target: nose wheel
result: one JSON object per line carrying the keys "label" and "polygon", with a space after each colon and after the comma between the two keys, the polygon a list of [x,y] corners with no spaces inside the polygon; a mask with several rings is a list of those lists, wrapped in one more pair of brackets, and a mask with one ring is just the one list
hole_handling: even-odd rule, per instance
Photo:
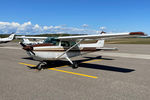
{"label": "nose wheel", "polygon": [[35,67],[39,70],[42,70],[44,65],[46,65],[46,63],[45,62],[41,62]]}

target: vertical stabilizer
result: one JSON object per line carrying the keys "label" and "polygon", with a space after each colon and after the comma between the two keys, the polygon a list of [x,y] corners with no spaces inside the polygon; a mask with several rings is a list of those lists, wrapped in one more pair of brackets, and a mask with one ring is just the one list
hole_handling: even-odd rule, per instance
{"label": "vertical stabilizer", "polygon": [[8,38],[8,39],[13,40],[15,36],[15,34],[11,34]]}
{"label": "vertical stabilizer", "polygon": [[[105,40],[103,39],[101,39],[97,41],[97,46],[95,47],[100,48],[104,47],[104,44]],[[107,32],[103,31],[99,34],[105,34]]]}
{"label": "vertical stabilizer", "polygon": [[29,39],[27,39],[23,38],[23,42],[25,43],[29,43],[30,42]]}
{"label": "vertical stabilizer", "polygon": [[104,44],[105,40],[103,39],[99,40],[98,40],[96,44],[97,49],[98,48],[100,48],[104,47]]}

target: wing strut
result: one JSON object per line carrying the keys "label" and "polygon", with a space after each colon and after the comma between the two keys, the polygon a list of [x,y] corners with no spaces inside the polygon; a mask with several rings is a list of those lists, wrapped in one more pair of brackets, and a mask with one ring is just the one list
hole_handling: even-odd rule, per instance
{"label": "wing strut", "polygon": [[80,43],[83,39],[82,39],[68,49],[62,54],[59,56],[55,58],[60,58],[61,57],[69,51]]}

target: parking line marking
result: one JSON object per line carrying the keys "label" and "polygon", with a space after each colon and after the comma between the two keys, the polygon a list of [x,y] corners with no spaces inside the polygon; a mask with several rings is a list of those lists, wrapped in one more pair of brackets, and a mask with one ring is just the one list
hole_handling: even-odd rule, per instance
{"label": "parking line marking", "polygon": [[[49,68],[49,70],[52,70],[66,73],[76,75],[87,77],[92,78],[98,78],[98,77],[84,74],[72,72],[63,70],[61,70],[54,68]],[[23,63],[18,63],[20,64],[29,66],[33,67],[37,66],[35,65]]]}
{"label": "parking line marking", "polygon": [[[93,60],[81,62],[84,63],[89,63],[93,62],[102,61],[104,59],[100,59],[96,60]],[[21,64],[33,67],[37,66],[35,65],[23,63],[18,63]],[[68,67],[68,65],[63,65],[65,66],[54,67],[57,68],[64,67]]]}
{"label": "parking line marking", "polygon": [[29,64],[23,63],[18,63],[20,64],[33,67],[36,67],[36,65]]}
{"label": "parking line marking", "polygon": [[71,74],[76,75],[88,77],[93,78],[97,78],[99,77],[89,75],[78,73],[68,71],[56,69],[54,68],[48,68],[51,70],[62,72]]}
{"label": "parking line marking", "polygon": [[97,59],[95,60],[85,61],[81,63],[89,63],[93,62],[102,61],[104,59]]}

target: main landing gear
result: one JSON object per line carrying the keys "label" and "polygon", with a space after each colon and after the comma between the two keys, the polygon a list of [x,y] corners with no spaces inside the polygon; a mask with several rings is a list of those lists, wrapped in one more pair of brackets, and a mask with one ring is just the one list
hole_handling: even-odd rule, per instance
{"label": "main landing gear", "polygon": [[[42,70],[44,66],[51,64],[50,63],[45,61],[41,61],[36,67],[38,70]],[[72,65],[70,66],[74,69],[78,68],[78,63],[76,62],[71,61],[71,59],[67,57],[66,58]]]}
{"label": "main landing gear", "polygon": [[78,66],[77,62],[73,62],[72,67],[74,69],[78,68]]}
{"label": "main landing gear", "polygon": [[77,62],[73,62],[70,58],[66,57],[66,59],[73,65],[71,67],[74,69],[78,68],[78,66]]}

